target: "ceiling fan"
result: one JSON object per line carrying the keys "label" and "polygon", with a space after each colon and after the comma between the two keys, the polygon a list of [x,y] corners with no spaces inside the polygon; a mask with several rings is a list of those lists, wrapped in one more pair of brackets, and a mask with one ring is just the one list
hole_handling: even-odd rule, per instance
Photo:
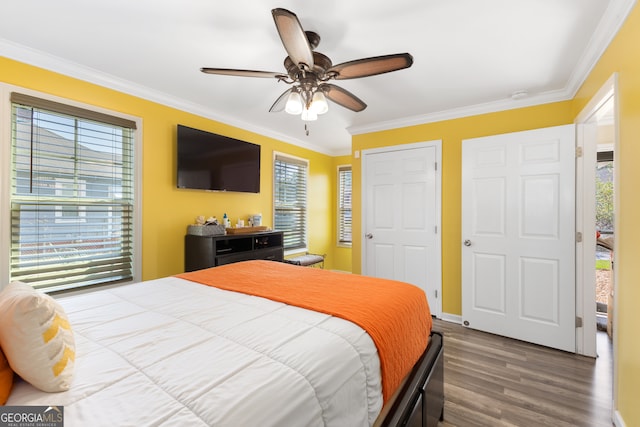
{"label": "ceiling fan", "polygon": [[278,33],[288,55],[283,62],[287,73],[263,71],[201,67],[202,73],[249,77],[274,78],[292,86],[282,93],[270,108],[269,112],[279,112],[284,110],[291,114],[301,114],[302,119],[308,121],[317,119],[317,114],[322,114],[328,110],[326,98],[354,112],[363,111],[367,105],[355,95],[344,89],[328,82],[332,80],[344,80],[376,75],[411,67],[414,58],[408,53],[395,54],[365,58],[334,65],[328,57],[314,50],[320,42],[320,35],[311,31],[304,31],[296,15],[286,9],[275,8],[272,13]]}

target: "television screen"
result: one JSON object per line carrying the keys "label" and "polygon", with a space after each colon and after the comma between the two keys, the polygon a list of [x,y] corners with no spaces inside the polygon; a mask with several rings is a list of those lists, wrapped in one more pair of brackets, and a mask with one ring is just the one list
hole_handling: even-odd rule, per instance
{"label": "television screen", "polygon": [[177,184],[178,188],[257,193],[260,193],[260,146],[255,144],[192,128],[178,124],[177,131]]}

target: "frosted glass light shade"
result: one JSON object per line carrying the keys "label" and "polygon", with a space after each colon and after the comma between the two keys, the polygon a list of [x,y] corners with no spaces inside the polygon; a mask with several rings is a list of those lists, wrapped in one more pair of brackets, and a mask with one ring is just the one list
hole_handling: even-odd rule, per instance
{"label": "frosted glass light shade", "polygon": [[319,115],[328,112],[328,105],[325,95],[320,91],[316,91],[313,96],[311,105],[309,109]]}
{"label": "frosted glass light shade", "polygon": [[290,114],[294,115],[301,114],[303,110],[302,100],[300,94],[296,91],[292,91],[289,95],[286,102],[285,111]]}

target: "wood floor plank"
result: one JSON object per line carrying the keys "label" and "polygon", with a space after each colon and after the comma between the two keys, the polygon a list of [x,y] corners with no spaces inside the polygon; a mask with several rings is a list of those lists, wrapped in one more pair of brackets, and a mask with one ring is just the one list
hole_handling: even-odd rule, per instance
{"label": "wood floor plank", "polygon": [[460,325],[435,319],[433,329],[444,334],[444,387],[445,397],[444,418],[439,427],[510,426],[586,426],[609,427],[613,425],[611,420],[612,388],[612,344],[606,333],[598,333],[598,358],[590,358],[465,328]]}

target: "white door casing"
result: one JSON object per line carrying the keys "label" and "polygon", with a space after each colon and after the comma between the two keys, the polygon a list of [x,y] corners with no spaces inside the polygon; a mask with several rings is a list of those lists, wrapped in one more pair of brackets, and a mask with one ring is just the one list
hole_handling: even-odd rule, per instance
{"label": "white door casing", "polygon": [[363,242],[362,271],[366,275],[404,281],[422,288],[427,295],[432,315],[441,317],[441,270],[440,211],[441,201],[440,172],[438,166],[440,162],[440,141],[435,141],[367,150],[362,153]]}
{"label": "white door casing", "polygon": [[596,335],[597,331],[596,306],[596,273],[595,269],[596,249],[596,238],[595,234],[596,226],[596,179],[595,179],[597,159],[596,145],[598,128],[596,123],[592,121],[576,125],[576,144],[583,154],[576,160],[576,230],[583,232],[581,241],[576,243],[576,316],[583,318],[582,326],[576,335],[576,352],[587,356],[596,357]]}
{"label": "white door casing", "polygon": [[575,126],[567,125],[557,127],[465,140],[462,144],[462,323],[472,328],[568,351],[575,352]]}
{"label": "white door casing", "polygon": [[[592,357],[597,355],[596,341],[597,327],[595,295],[596,290],[594,264],[596,243],[595,230],[596,203],[595,194],[595,171],[597,162],[598,126],[602,112],[609,102],[613,102],[614,142],[613,151],[617,153],[618,135],[617,79],[618,75],[614,73],[587,104],[576,118],[576,145],[582,149],[583,156],[577,158],[576,174],[577,178],[576,193],[576,206],[577,230],[583,231],[583,241],[576,245],[576,264],[577,276],[576,315],[583,318],[583,327],[578,329],[576,347],[579,354]],[[616,334],[614,329],[614,348],[616,348]],[[614,363],[614,371],[618,367]],[[614,293],[614,299],[618,295]]]}

